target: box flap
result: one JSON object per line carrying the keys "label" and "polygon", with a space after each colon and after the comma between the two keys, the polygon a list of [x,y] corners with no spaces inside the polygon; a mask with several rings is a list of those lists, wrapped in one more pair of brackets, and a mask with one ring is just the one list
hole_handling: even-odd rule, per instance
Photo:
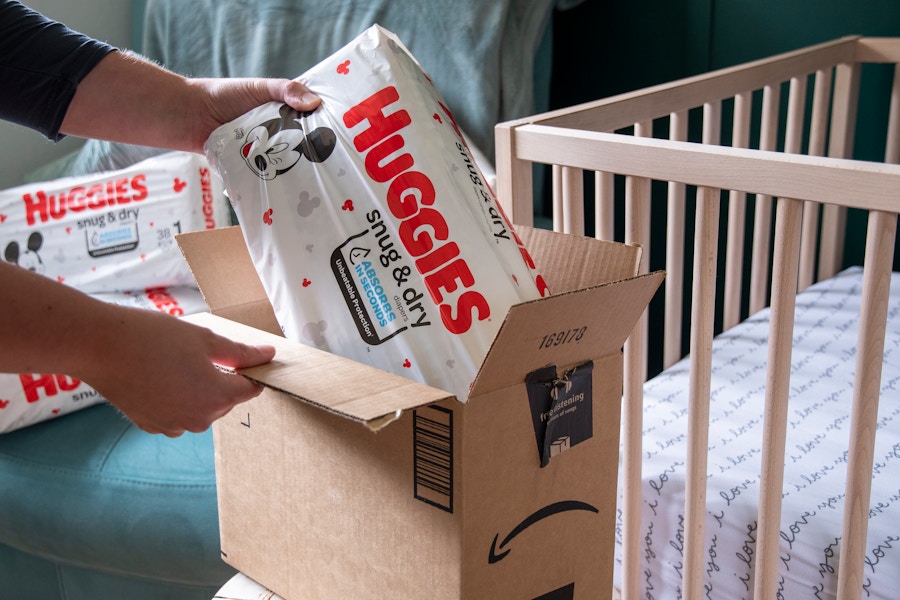
{"label": "box flap", "polygon": [[377,430],[398,418],[403,411],[453,397],[448,393],[381,370],[310,347],[229,319],[206,313],[201,313],[182,318],[195,324],[206,327],[230,339],[253,345],[268,344],[275,346],[277,355],[273,361],[264,365],[238,370],[240,374],[264,385]]}
{"label": "box flap", "polygon": [[564,292],[542,299],[517,305],[511,308],[483,364],[472,388],[471,397],[522,382],[526,374],[540,367],[554,364],[561,367],[605,356],[620,349],[664,278],[664,272],[657,272],[572,292]]}
{"label": "box flap", "polygon": [[516,226],[516,231],[533,258],[553,294],[557,294],[586,288],[605,283],[627,279],[638,274],[642,251],[640,246],[598,240],[593,238],[562,233],[522,226]]}
{"label": "box flap", "polygon": [[243,235],[238,226],[181,234],[176,239],[211,313],[275,334],[280,334],[280,328],[271,305],[247,250]]}
{"label": "box flap", "polygon": [[[641,247],[525,227],[516,228],[554,295],[512,307],[476,377],[470,397],[522,382],[526,373],[549,364],[563,366],[601,357],[619,350],[664,277],[662,271],[634,278],[641,259]],[[274,363],[240,371],[246,376],[265,385],[377,429],[395,419],[403,411],[451,397],[450,393],[298,343],[285,340],[251,259],[239,226],[179,235],[177,240],[212,313],[223,319],[198,316],[202,324],[230,338],[257,344],[272,344],[279,350]]]}

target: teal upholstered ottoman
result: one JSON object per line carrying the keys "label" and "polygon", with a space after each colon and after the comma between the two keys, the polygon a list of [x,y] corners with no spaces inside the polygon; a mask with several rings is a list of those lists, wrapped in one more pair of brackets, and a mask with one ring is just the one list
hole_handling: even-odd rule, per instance
{"label": "teal upholstered ottoman", "polygon": [[212,438],[209,431],[173,439],[140,431],[109,405],[100,405],[0,437],[0,596],[18,600],[195,599],[208,600],[235,572],[220,560]]}

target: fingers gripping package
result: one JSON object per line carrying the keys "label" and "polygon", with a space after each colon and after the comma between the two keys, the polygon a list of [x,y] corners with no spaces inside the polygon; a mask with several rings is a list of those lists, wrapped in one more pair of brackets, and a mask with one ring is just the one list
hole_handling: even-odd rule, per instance
{"label": "fingers gripping package", "polygon": [[25,185],[0,192],[0,246],[5,260],[38,272],[87,293],[115,292],[156,286],[193,285],[194,280],[175,242],[175,234],[230,224],[230,209],[223,193],[221,180],[213,173],[204,157],[188,152],[172,152],[148,159],[125,169]]}
{"label": "fingers gripping package", "polygon": [[269,103],[216,130],[206,142],[207,157],[222,176],[252,259],[286,337],[452,392],[463,401],[510,306],[550,293],[529,255],[505,217],[445,103],[425,73],[397,38],[376,24],[352,42],[299,78],[324,100],[316,111],[301,114],[279,103]]}
{"label": "fingers gripping package", "polygon": [[[43,421],[61,416],[103,402],[104,398],[95,390],[82,381],[63,374],[29,373],[16,374],[0,373],[0,433],[7,433]],[[160,287],[134,291],[90,294],[94,298],[109,303],[149,310],[157,310],[176,317],[206,311],[207,306],[199,290],[193,286],[175,286],[170,288]]]}

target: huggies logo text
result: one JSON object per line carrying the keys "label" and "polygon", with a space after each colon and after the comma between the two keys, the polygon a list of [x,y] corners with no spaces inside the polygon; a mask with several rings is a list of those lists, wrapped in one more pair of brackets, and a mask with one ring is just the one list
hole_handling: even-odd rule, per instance
{"label": "huggies logo text", "polygon": [[65,375],[55,374],[20,374],[19,376],[23,392],[28,403],[35,403],[43,397],[52,397],[57,395],[61,392],[70,392],[74,390],[81,384],[80,380]]}
{"label": "huggies logo text", "polygon": [[139,174],[129,178],[125,178],[99,183],[89,186],[76,186],[67,191],[62,191],[58,194],[48,194],[41,190],[23,195],[23,201],[25,205],[26,221],[29,226],[50,221],[64,218],[69,211],[77,213],[85,211],[103,210],[112,207],[142,201],[148,197],[145,174]]}
{"label": "huggies logo text", "polygon": [[202,202],[202,213],[205,218],[205,229],[214,229],[216,226],[214,214],[214,206],[213,189],[210,169],[206,168],[201,168],[199,172],[201,188]]}
{"label": "huggies logo text", "polygon": [[364,162],[367,175],[377,183],[389,183],[386,201],[390,213],[399,221],[398,236],[403,246],[413,258],[417,270],[421,273],[431,298],[439,308],[442,322],[451,333],[460,334],[469,330],[474,320],[487,320],[490,316],[490,307],[484,296],[476,289],[476,282],[468,264],[460,255],[459,245],[452,240],[448,224],[440,211],[433,207],[437,193],[431,180],[426,174],[416,170],[414,157],[408,152],[404,152],[405,140],[399,132],[412,122],[409,113],[402,109],[385,115],[385,109],[399,100],[399,93],[393,85],[377,92],[344,114],[342,119],[349,130],[366,121],[367,127],[354,137],[354,147],[361,153],[366,153]]}

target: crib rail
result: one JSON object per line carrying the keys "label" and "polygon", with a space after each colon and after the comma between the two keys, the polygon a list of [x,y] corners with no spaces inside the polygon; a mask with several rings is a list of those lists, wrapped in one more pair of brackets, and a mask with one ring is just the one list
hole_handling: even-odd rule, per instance
{"label": "crib rail", "polygon": [[[552,165],[553,229],[640,244],[645,248],[644,270],[659,262],[667,271],[663,325],[651,338],[663,341],[662,366],[669,366],[689,350],[691,371],[683,598],[703,596],[705,492],[712,340],[717,329],[726,329],[746,315],[771,305],[766,402],[754,591],[756,598],[775,598],[795,293],[818,279],[828,278],[841,268],[848,208],[867,213],[864,284],[851,429],[844,524],[841,548],[838,598],[860,598],[888,293],[900,197],[900,39],[850,37],[751,63],[497,126],[496,132],[498,196],[514,223],[533,225],[532,163]],[[623,404],[623,533],[624,557],[623,598],[639,597],[642,386],[648,375],[648,318],[643,318],[626,344]],[[894,64],[884,163],[851,159],[863,62]],[[665,242],[659,250],[651,246],[651,232],[657,222],[666,222]],[[586,205],[594,212],[594,223],[586,223]],[[688,349],[682,341],[682,331],[690,331]],[[690,272],[684,266],[686,253],[693,260]],[[689,250],[683,231],[694,234]],[[688,300],[688,316],[682,306],[682,297]]]}

